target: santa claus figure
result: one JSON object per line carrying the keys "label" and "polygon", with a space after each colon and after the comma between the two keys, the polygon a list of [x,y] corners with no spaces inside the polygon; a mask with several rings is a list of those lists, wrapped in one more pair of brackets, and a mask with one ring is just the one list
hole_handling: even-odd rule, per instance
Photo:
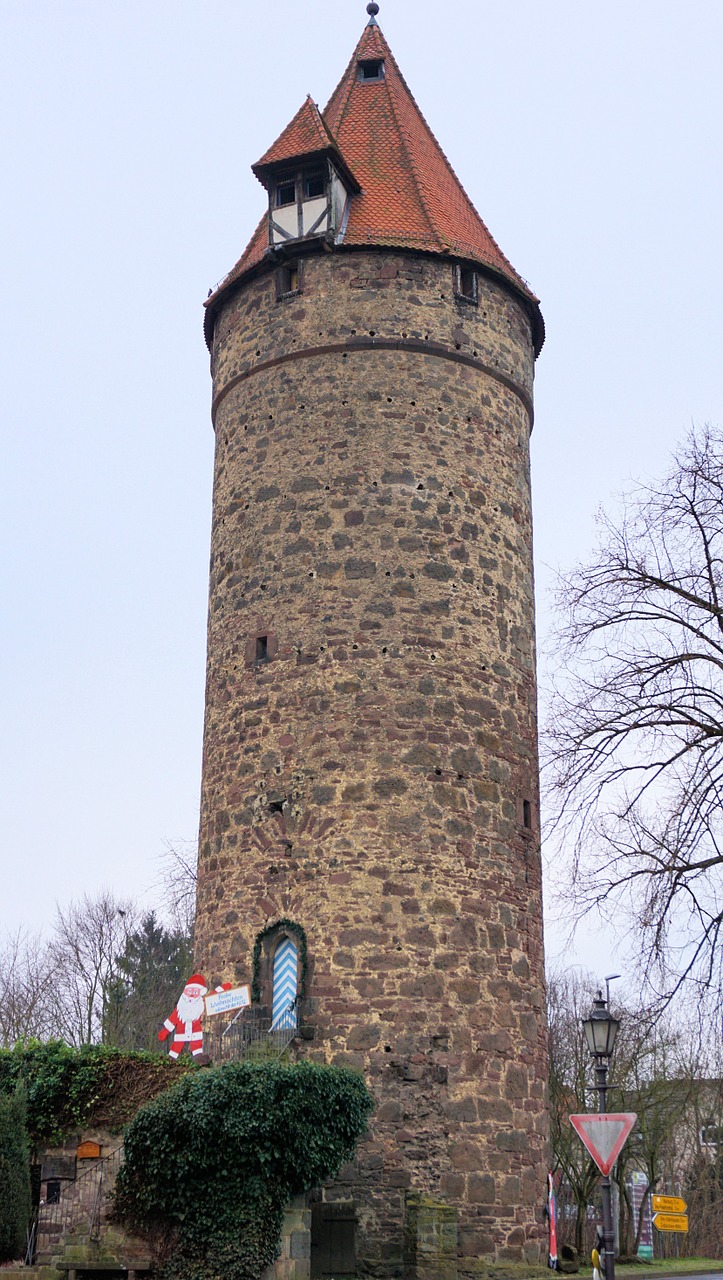
{"label": "santa claus figure", "polygon": [[[202,1019],[204,1012],[204,999],[209,990],[206,981],[202,974],[195,974],[187,982],[174,1010],[166,1020],[158,1035],[159,1041],[164,1041],[173,1033],[173,1037],[168,1056],[173,1059],[177,1059],[185,1044],[188,1044],[191,1054],[198,1057],[203,1051]],[[231,983],[225,983],[215,988],[216,992],[231,989]]]}

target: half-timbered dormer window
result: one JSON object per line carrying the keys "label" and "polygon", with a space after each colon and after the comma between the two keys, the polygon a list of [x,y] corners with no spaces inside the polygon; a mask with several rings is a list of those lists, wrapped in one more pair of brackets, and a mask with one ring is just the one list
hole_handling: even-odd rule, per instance
{"label": "half-timbered dormer window", "polygon": [[271,249],[287,248],[289,243],[313,237],[332,241],[343,234],[350,200],[361,189],[315,104],[309,97],[277,140],[252,168],[257,177],[267,189],[269,197],[268,228],[268,244]]}
{"label": "half-timbered dormer window", "polygon": [[279,246],[289,241],[315,236],[323,236],[335,231],[339,225],[347,197],[347,192],[333,164],[326,159],[321,163],[299,167],[294,172],[286,171],[276,177],[270,191],[270,244]]}

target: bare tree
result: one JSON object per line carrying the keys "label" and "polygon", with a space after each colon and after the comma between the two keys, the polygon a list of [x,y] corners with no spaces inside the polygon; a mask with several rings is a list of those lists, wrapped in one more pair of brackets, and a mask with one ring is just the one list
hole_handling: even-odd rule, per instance
{"label": "bare tree", "polygon": [[30,1038],[43,1039],[50,1034],[52,1026],[52,995],[53,973],[47,946],[41,937],[19,927],[0,944],[0,971],[3,976],[3,993],[0,1002],[0,1045],[8,1049],[18,1043],[25,1044]]}
{"label": "bare tree", "polygon": [[[621,1252],[633,1256],[637,1254],[648,1198],[654,1193],[669,1189],[685,1162],[685,1130],[699,1094],[699,1058],[691,1027],[673,1024],[669,1018],[654,1020],[644,1011],[631,1009],[623,1012],[621,1041],[615,1053],[613,1098],[615,1108],[637,1113],[636,1125],[616,1164],[615,1173],[619,1191]],[[640,1199],[638,1213],[634,1215],[629,1182],[631,1169],[645,1173],[647,1186]]]}
{"label": "bare tree", "polygon": [[195,920],[197,877],[197,846],[195,841],[183,840],[165,841],[165,849],[159,860],[160,864],[159,886],[162,893],[163,914],[167,915],[174,930],[178,933],[193,938]]}
{"label": "bare tree", "polygon": [[592,1072],[582,1030],[582,1019],[589,1013],[594,993],[592,979],[573,972],[552,974],[548,980],[547,1003],[548,1007],[549,1103],[553,1172],[560,1170],[573,1200],[575,1221],[573,1243],[581,1255],[584,1251],[588,1206],[594,1197],[599,1179],[598,1170],[569,1122],[569,1114],[587,1112]]}
{"label": "bare tree", "polygon": [[695,1106],[689,1110],[686,1138],[686,1158],[683,1165],[684,1175],[681,1189],[687,1202],[690,1221],[690,1232],[686,1241],[687,1251],[692,1256],[719,1257],[723,1256],[723,1054],[719,1043],[715,1052],[709,1055],[706,1074],[701,1076],[695,1098]]}
{"label": "bare tree", "polygon": [[620,519],[600,516],[601,536],[596,556],[561,580],[557,601],[563,621],[556,651],[558,670],[547,735],[547,770],[554,828],[573,853],[573,879],[579,913],[599,909],[605,918],[625,916],[652,992],[665,1003],[685,980],[718,989],[721,979],[720,931],[723,920],[723,534],[723,433],[705,428],[692,433],[661,483],[639,486],[626,498]]}
{"label": "bare tree", "polygon": [[[699,1115],[715,1116],[710,1080],[704,1079],[709,1048],[701,1042],[701,1029],[694,1018],[655,1018],[635,1002],[614,1003],[613,1012],[621,1021],[608,1079],[608,1110],[636,1112],[637,1122],[614,1167],[613,1175],[618,1187],[618,1224],[621,1255],[636,1256],[650,1194],[656,1192],[675,1193],[700,1149],[696,1134],[705,1127]],[[570,1113],[597,1110],[593,1063],[583,1035],[582,1020],[589,1015],[596,986],[591,976],[574,971],[553,973],[548,980],[548,1002],[550,1063],[549,1084],[553,1168],[562,1172],[560,1238],[564,1243],[565,1228],[572,1218],[564,1210],[572,1201],[575,1223],[574,1245],[582,1252],[591,1245],[589,1205],[599,1210],[599,1173],[569,1122]],[[633,1205],[632,1173],[645,1174],[645,1189],[635,1212]],[[710,1180],[702,1179],[702,1197],[710,1192]],[[717,1134],[717,1125],[709,1119],[708,1130]]]}
{"label": "bare tree", "polygon": [[53,968],[54,1034],[77,1046],[100,1041],[115,1043],[114,1024],[121,1003],[118,996],[122,980],[117,963],[125,948],[126,938],[135,925],[136,908],[131,901],[117,899],[107,890],[93,898],[86,896],[63,907],[57,906],[53,935],[48,945]]}

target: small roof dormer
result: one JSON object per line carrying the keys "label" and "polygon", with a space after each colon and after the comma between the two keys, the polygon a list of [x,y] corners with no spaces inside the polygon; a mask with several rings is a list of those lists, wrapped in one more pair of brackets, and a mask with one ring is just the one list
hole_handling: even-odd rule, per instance
{"label": "small roof dormer", "polygon": [[334,138],[327,128],[315,103],[309,96],[283,133],[251,169],[269,193],[268,245],[277,248],[304,238],[334,236],[343,222],[350,197],[359,191],[359,186],[344,160]]}

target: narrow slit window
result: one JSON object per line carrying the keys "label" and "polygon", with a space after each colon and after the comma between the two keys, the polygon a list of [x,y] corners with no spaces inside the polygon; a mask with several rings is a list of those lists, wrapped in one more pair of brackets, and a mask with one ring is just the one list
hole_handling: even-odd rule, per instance
{"label": "narrow slit window", "polygon": [[59,1179],[49,1179],[47,1183],[47,1191],[46,1202],[49,1204],[59,1204],[61,1200],[61,1183]]}
{"label": "narrow slit window", "polygon": [[528,830],[532,830],[532,807],[531,802],[527,799],[523,799],[523,827]]}
{"label": "narrow slit window", "polygon": [[380,59],[364,60],[359,63],[359,79],[363,81],[377,81],[384,78],[384,61]]}
{"label": "narrow slit window", "polygon": [[268,636],[265,635],[256,637],[256,650],[255,659],[256,663],[264,663],[269,660],[268,649]]}

